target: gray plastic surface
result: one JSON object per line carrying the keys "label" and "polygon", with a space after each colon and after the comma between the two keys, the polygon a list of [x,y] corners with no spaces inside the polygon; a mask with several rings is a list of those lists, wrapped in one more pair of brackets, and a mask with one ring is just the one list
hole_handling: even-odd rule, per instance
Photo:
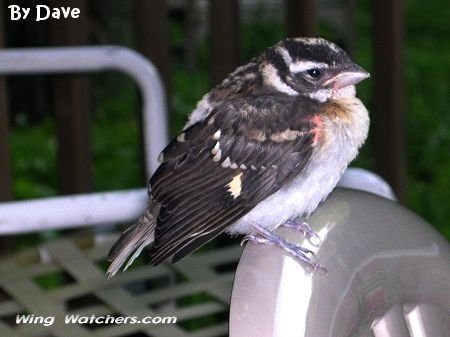
{"label": "gray plastic surface", "polygon": [[321,247],[315,248],[306,241],[301,233],[291,229],[279,229],[279,233],[291,241],[312,249],[316,254],[315,260],[327,268],[328,275],[324,276],[308,271],[287,253],[276,247],[248,244],[243,253],[237,271],[233,289],[230,313],[230,337],[302,336],[317,337],[365,336],[449,336],[450,300],[450,250],[448,242],[428,224],[410,211],[395,202],[361,191],[342,189],[336,189],[307,221],[322,239]]}

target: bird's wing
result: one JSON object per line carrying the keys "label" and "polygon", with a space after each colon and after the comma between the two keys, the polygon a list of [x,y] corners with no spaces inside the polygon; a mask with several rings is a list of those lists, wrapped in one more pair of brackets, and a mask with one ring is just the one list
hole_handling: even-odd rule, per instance
{"label": "bird's wing", "polygon": [[[172,262],[179,260],[212,239],[266,198],[301,172],[309,160],[314,144],[316,125],[306,116],[298,113],[289,120],[278,114],[279,120],[264,128],[260,127],[257,119],[240,116],[224,118],[225,114],[235,116],[237,112],[231,113],[225,109],[239,109],[241,105],[229,106],[220,109],[206,119],[189,127],[168,145],[160,157],[162,163],[150,180],[149,187],[152,199],[159,207],[155,232],[155,239],[150,252],[150,264],[157,265],[173,255]],[[286,111],[286,106],[279,110],[272,106],[273,118],[277,117],[277,111]]]}

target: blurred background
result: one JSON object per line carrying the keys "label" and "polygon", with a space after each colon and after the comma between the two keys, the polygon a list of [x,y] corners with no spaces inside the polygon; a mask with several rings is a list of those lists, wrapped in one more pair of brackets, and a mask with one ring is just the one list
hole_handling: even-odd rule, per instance
{"label": "blurred background", "polygon": [[[449,108],[450,49],[449,2],[444,0],[419,1],[319,0],[294,1],[268,0],[162,0],[106,1],[66,0],[64,6],[80,7],[80,19],[36,21],[10,21],[8,6],[16,2],[3,0],[0,4],[0,48],[115,44],[129,47],[142,53],[156,65],[165,83],[170,113],[170,131],[172,135],[179,131],[198,100],[238,65],[243,64],[269,46],[288,36],[321,36],[337,43],[347,50],[355,61],[372,73],[372,78],[358,86],[358,94],[371,112],[372,124],[369,139],[353,165],[378,172],[392,185],[401,202],[423,217],[450,239],[450,115]],[[92,191],[103,191],[141,187],[146,185],[140,126],[140,97],[134,83],[124,75],[112,72],[95,75],[45,76],[21,76],[0,78],[0,200],[17,200]],[[13,246],[20,248],[30,242],[29,236],[18,237]],[[27,1],[27,7],[42,3],[38,1]],[[38,237],[44,239],[54,234],[48,233]]]}

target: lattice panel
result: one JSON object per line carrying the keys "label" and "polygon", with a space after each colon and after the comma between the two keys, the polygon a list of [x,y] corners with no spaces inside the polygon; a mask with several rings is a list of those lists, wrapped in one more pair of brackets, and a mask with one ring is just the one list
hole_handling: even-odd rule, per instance
{"label": "lattice panel", "polygon": [[[60,239],[0,261],[0,336],[25,337],[114,337],[118,336],[137,337],[145,336],[160,337],[191,337],[228,336],[228,322],[229,300],[234,271],[241,253],[241,248],[237,245],[216,249],[189,257],[173,265],[166,264],[153,268],[142,263],[124,273],[107,280],[105,274],[107,251],[117,236],[109,236],[97,244],[92,240]],[[177,324],[114,324],[110,325],[80,324],[65,324],[65,316],[73,314],[83,316],[136,316],[140,318],[151,316],[177,316]],[[46,326],[39,324],[16,324],[16,316],[21,314],[32,314],[45,317],[49,316],[56,317],[52,326]]]}

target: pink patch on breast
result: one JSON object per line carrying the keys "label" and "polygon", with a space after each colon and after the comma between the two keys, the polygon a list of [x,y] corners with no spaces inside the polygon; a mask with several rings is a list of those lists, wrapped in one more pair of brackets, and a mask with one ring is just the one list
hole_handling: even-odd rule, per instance
{"label": "pink patch on breast", "polygon": [[313,143],[317,143],[321,139],[322,131],[322,127],[321,129],[322,123],[322,118],[318,115],[314,115],[311,120],[311,121],[314,125],[314,129],[313,127],[310,132],[314,134]]}
{"label": "pink patch on breast", "polygon": [[320,115],[314,115],[311,120],[315,125],[316,123],[316,126],[320,126],[322,123],[322,119]]}

